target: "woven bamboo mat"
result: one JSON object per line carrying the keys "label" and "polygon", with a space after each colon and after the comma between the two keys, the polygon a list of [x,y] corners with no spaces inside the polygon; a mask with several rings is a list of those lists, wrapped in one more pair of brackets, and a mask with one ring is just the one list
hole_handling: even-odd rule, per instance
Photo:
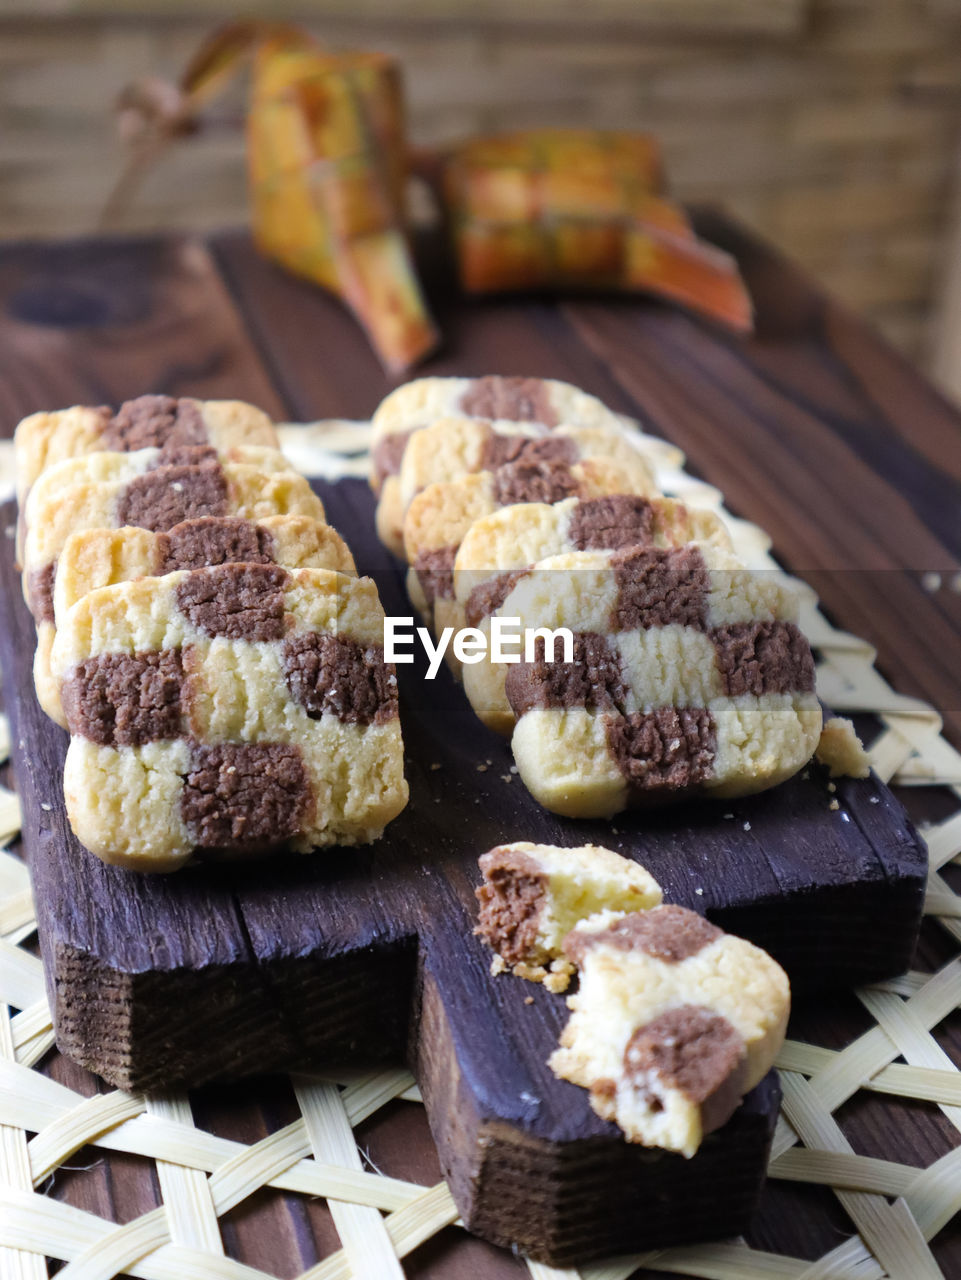
{"label": "woven bamboo mat", "polygon": [[[4,1280],[42,1280],[52,1259],[64,1262],[62,1280],[106,1280],[123,1273],[150,1280],[251,1280],[268,1274],[227,1257],[218,1220],[264,1187],[326,1200],[342,1247],[300,1276],[300,1280],[389,1280],[405,1276],[403,1259],[458,1218],[446,1185],[424,1186],[380,1174],[364,1159],[355,1130],[396,1098],[420,1106],[415,1082],[403,1069],[364,1074],[346,1069],[330,1078],[291,1081],[301,1118],[256,1142],[234,1142],[195,1126],[189,1096],[143,1097],[116,1091],[86,1095],[43,1074],[54,1042],[40,962],[33,953],[35,925],[27,868],[9,847],[19,834],[19,806],[13,792],[0,787],[0,1191],[0,1277]],[[839,714],[874,713],[883,727],[869,750],[877,773],[892,784],[941,786],[956,799],[955,813],[925,831],[931,859],[925,912],[946,931],[957,953],[935,973],[914,973],[855,992],[872,1025],[840,1050],[788,1039],[778,1060],[784,1095],[769,1171],[772,1179],[831,1188],[857,1231],[815,1262],[753,1249],[742,1240],[680,1248],[564,1271],[529,1262],[532,1280],[624,1280],[642,1268],[716,1280],[926,1280],[943,1275],[927,1244],[961,1208],[961,1144],[926,1168],[855,1154],[835,1116],[862,1089],[880,1095],[888,1108],[892,1151],[908,1143],[906,1099],[938,1109],[961,1131],[961,1073],[932,1034],[961,1004],[961,900],[941,874],[948,863],[961,861],[961,755],[941,735],[941,719],[930,706],[895,692],[875,669],[872,647],[832,626],[804,587],[803,625],[818,653],[818,692]],[[160,1207],[120,1225],[45,1194],[56,1172],[85,1146],[153,1161],[161,1199]],[[283,429],[290,459],[308,474],[333,477],[366,471],[367,425],[336,422]],[[763,530],[728,515],[720,492],[687,476],[675,451],[664,446],[657,456],[661,488],[694,504],[712,506],[728,519],[739,554],[753,566],[778,571]],[[9,755],[9,726],[0,717],[0,760]],[[0,454],[0,483],[10,459]]]}

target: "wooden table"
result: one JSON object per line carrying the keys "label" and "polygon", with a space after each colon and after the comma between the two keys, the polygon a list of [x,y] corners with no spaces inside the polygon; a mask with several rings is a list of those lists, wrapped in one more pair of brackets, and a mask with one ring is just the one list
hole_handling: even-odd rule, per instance
{"label": "wooden table", "polygon": [[[572,380],[684,449],[691,470],[723,489],[730,509],[766,528],[783,563],[813,583],[833,621],[875,644],[880,668],[900,691],[924,697],[943,711],[952,740],[961,742],[961,680],[957,658],[961,621],[961,591],[952,587],[961,557],[961,417],[871,332],[815,289],[793,267],[715,215],[703,214],[699,230],[737,255],[758,307],[758,334],[752,341],[730,340],[678,313],[642,301],[496,301],[466,306],[450,288],[440,254],[428,245],[424,273],[447,346],[422,372],[531,374]],[[365,417],[390,386],[350,319],[334,301],[263,262],[243,234],[225,234],[205,242],[159,239],[13,247],[0,252],[0,425],[6,435],[28,411],[79,402],[116,402],[147,391],[250,399],[279,419]],[[221,1220],[228,1252],[276,1274],[293,1275],[336,1247],[336,1235],[324,1205],[260,1191]],[[830,1190],[771,1183],[750,1241],[759,1247],[815,1259],[851,1229]],[[958,1143],[957,1131],[933,1108],[905,1107],[906,1123],[891,1125],[891,1103],[861,1092],[845,1108],[842,1127],[857,1151],[921,1165]],[[196,1094],[196,1121],[223,1135],[249,1141],[286,1123],[298,1114],[287,1081],[262,1081]],[[132,1157],[114,1156],[87,1173],[59,1173],[52,1193],[116,1221],[131,1218],[157,1204],[153,1171]],[[421,1112],[399,1104],[378,1114],[363,1132],[370,1159],[383,1171],[429,1184],[439,1173]],[[524,1275],[512,1257],[450,1230],[416,1252],[406,1264],[410,1276]],[[865,1026],[864,1010],[844,995],[797,1010],[790,1034],[828,1046],[841,1046]],[[944,963],[957,949],[934,924],[926,926],[916,965],[924,970]],[[952,807],[941,793],[901,792],[915,818],[941,817]],[[935,1240],[934,1253],[948,1276],[961,1269],[961,1233],[947,1229]],[[97,1081],[54,1054],[46,1070],[85,1093],[97,1091]],[[961,1061],[961,1034],[949,1025],[942,1040]]]}

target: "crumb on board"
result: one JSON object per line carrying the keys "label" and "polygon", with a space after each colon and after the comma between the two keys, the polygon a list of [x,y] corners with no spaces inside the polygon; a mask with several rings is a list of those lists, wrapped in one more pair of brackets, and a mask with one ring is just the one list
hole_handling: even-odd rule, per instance
{"label": "crumb on board", "polygon": [[501,780],[507,784],[510,784],[512,781],[512,776],[509,774],[504,774],[499,776],[501,776]]}
{"label": "crumb on board", "polygon": [[441,770],[442,766],[440,762],[433,762],[430,766],[431,771],[436,771]]}
{"label": "crumb on board", "polygon": [[534,996],[529,995],[524,998],[525,1005],[532,1005],[534,1002]]}
{"label": "crumb on board", "polygon": [[834,794],[837,789],[836,785],[833,781],[829,781],[827,785],[827,789],[829,793]]}
{"label": "crumb on board", "polygon": [[751,829],[751,824],[748,820],[743,823],[743,830],[748,833]]}
{"label": "crumb on board", "polygon": [[830,811],[838,811],[840,808],[840,804],[837,798],[833,798],[829,803],[828,807]]}
{"label": "crumb on board", "polygon": [[542,965],[533,965],[522,961],[513,965],[511,972],[516,976],[531,982],[543,982],[547,974],[547,970]]}
{"label": "crumb on board", "polygon": [[828,767],[831,778],[845,776],[856,778],[867,778],[870,771],[870,760],[849,719],[842,717],[833,717],[824,723],[815,755],[818,761]]}
{"label": "crumb on board", "polygon": [[554,993],[561,993],[567,990],[571,979],[575,971],[573,963],[564,956],[555,958],[551,963],[549,975],[544,979],[545,988]]}
{"label": "crumb on board", "polygon": [[923,589],[927,592],[933,594],[941,590],[942,580],[941,574],[935,571],[929,571],[922,575],[921,582]]}
{"label": "crumb on board", "polygon": [[489,766],[485,763],[478,763],[476,766],[476,771],[481,772],[486,772]]}
{"label": "crumb on board", "polygon": [[553,960],[548,969],[542,965],[533,965],[522,961],[510,967],[499,955],[492,964],[491,973],[495,975],[509,970],[515,976],[531,982],[543,984],[552,993],[562,993],[567,990],[572,976],[575,971],[572,963],[565,957],[560,957]]}

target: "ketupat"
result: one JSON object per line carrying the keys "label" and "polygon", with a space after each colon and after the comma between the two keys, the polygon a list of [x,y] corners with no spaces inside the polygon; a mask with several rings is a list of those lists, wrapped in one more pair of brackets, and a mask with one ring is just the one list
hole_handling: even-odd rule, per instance
{"label": "ketupat", "polygon": [[326,286],[342,298],[364,326],[385,365],[394,372],[405,369],[437,345],[437,333],[428,314],[412,262],[404,228],[403,198],[406,175],[401,77],[394,59],[379,53],[326,54],[311,43],[278,39],[261,42],[256,55],[247,130],[249,171],[254,236],[260,250],[289,269]]}
{"label": "ketupat", "polygon": [[698,239],[683,211],[665,197],[659,154],[653,138],[639,134],[585,130],[543,129],[470,140],[450,149],[444,167],[444,192],[453,230],[462,286],[472,294],[544,288],[642,290],[672,300],[739,332],[752,328],[752,303],[732,257]]}
{"label": "ketupat", "polygon": [[401,372],[436,347],[438,335],[423,298],[408,245],[403,205],[407,166],[401,72],[394,58],[375,52],[329,53],[298,28],[270,22],[235,22],[215,31],[196,53],[176,89],[151,78],[127,87],[118,104],[122,129],[131,147],[128,163],[103,215],[107,222],[130,196],[134,185],[169,143],[195,126],[197,114],[252,59],[252,82],[247,124],[247,151],[253,235],[262,252],[289,270],[330,290],[342,299],[363,327],[388,371]]}

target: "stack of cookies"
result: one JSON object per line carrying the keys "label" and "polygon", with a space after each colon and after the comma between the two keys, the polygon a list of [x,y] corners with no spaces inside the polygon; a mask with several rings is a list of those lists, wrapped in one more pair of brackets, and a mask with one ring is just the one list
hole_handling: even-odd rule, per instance
{"label": "stack of cookies", "polygon": [[38,626],[35,678],[40,705],[71,733],[64,783],[68,816],[79,841],[104,861],[144,870],[174,870],[196,853],[235,856],[373,840],[407,803],[395,673],[383,656],[383,612],[373,582],[357,578],[351,552],[325,520],[321,500],[283,458],[271,420],[249,404],[148,396],[127,402],[118,410],[82,407],[34,415],[21,423],[15,436],[20,512],[18,539],[25,597]]}
{"label": "stack of cookies", "polygon": [[[480,642],[471,662],[456,670],[480,719],[510,736],[519,774],[541,804],[570,817],[606,817],[627,807],[701,794],[732,798],[771,787],[804,766],[817,745],[821,724],[811,649],[797,626],[798,601],[776,574],[751,572],[735,557],[724,521],[710,510],[692,509],[657,493],[655,466],[677,452],[626,425],[596,399],[567,384],[532,378],[424,378],[393,391],[374,414],[371,483],[378,495],[377,524],[382,541],[407,559],[411,602],[437,635],[447,628],[476,628]],[[494,620],[510,621],[520,641],[507,660],[495,661],[490,643]]]}

